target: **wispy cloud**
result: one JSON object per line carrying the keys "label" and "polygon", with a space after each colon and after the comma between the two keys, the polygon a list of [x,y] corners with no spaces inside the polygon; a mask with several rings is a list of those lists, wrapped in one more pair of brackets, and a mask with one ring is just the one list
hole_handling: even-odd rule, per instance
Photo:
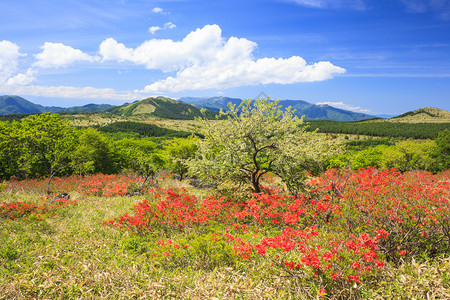
{"label": "wispy cloud", "polygon": [[13,85],[0,85],[0,94],[10,94],[25,95],[49,97],[67,98],[90,99],[103,99],[125,101],[142,99],[143,95],[139,93],[123,92],[118,92],[113,89],[109,88],[80,87],[62,86],[50,86],[28,85],[23,86]]}
{"label": "wispy cloud", "polygon": [[366,3],[362,0],[287,0],[290,2],[296,3],[296,4],[308,7],[318,8],[325,9],[343,9],[362,10],[366,10]]}
{"label": "wispy cloud", "polygon": [[341,101],[339,102],[319,102],[315,104],[320,105],[329,105],[338,108],[352,111],[364,113],[370,113],[370,110],[366,109],[362,109],[361,107],[357,106],[353,106],[346,104]]}
{"label": "wispy cloud", "polygon": [[425,13],[430,12],[435,14],[441,19],[446,21],[450,20],[450,0],[400,0],[405,6],[408,11],[414,13]]}
{"label": "wispy cloud", "polygon": [[450,78],[450,73],[350,73],[342,75],[342,77],[358,77],[365,78],[363,77],[371,78],[369,77],[380,78],[384,78],[382,77],[389,78]]}

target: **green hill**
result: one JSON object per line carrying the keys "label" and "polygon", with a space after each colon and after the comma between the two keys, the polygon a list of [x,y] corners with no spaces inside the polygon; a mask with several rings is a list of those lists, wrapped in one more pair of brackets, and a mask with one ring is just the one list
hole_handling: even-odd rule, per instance
{"label": "green hill", "polygon": [[[200,109],[191,104],[181,102],[167,98],[159,97],[157,98],[149,98],[129,104],[127,104],[117,107],[112,108],[106,111],[113,114],[127,116],[147,115],[167,119],[190,120],[203,116]],[[213,118],[218,112],[206,111],[207,117]]]}
{"label": "green hill", "polygon": [[407,112],[396,117],[384,121],[393,122],[417,123],[450,123],[450,111],[448,111],[432,107],[423,107],[425,108],[418,109],[413,111]]}

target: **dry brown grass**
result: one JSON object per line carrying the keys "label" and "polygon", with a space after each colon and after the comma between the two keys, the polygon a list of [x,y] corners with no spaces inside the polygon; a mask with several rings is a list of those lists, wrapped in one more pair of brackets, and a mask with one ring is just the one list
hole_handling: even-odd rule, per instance
{"label": "dry brown grass", "polygon": [[[443,110],[431,107],[425,107],[425,108],[413,111],[414,115],[406,115],[406,116],[389,119],[383,119],[371,120],[367,122],[380,122],[403,123],[450,123],[450,111]],[[420,112],[424,110],[426,112]]]}
{"label": "dry brown grass", "polygon": [[61,115],[61,118],[66,120],[70,122],[74,126],[86,127],[91,126],[101,126],[110,122],[126,121],[127,119],[123,117],[119,116],[115,116],[103,114],[70,114],[66,115]]}

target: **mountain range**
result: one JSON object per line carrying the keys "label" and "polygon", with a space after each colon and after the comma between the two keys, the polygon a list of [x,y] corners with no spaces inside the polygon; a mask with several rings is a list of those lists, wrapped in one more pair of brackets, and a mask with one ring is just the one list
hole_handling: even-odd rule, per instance
{"label": "mountain range", "polygon": [[[293,109],[295,109],[295,114],[299,117],[305,116],[303,120],[323,120],[346,121],[357,121],[376,118],[376,116],[365,114],[337,108],[327,105],[317,105],[301,100],[280,100],[279,105],[284,109],[290,106]],[[190,97],[182,97],[182,98],[177,99],[182,102],[190,103],[200,108],[203,108],[214,111],[218,111],[222,108],[225,112],[228,108],[228,103],[230,102],[234,105],[239,105],[243,99],[224,97],[208,97],[204,98]]]}
{"label": "mountain range", "polygon": [[[117,106],[106,104],[89,104],[82,106],[76,106],[67,108],[51,106],[44,106],[33,103],[21,97],[12,95],[0,96],[0,115],[4,115],[27,114],[49,112],[54,113],[99,113],[106,112],[118,115],[130,116],[141,115],[149,115],[155,117],[166,119],[173,119],[188,120],[201,116],[200,109],[206,109],[208,116],[213,117],[220,109],[227,110],[230,102],[234,105],[239,105],[243,99],[224,97],[183,97],[176,100],[164,97],[149,98]],[[283,108],[290,106],[295,110],[295,114],[299,117],[304,116],[304,120],[323,120],[346,121],[359,121],[377,118],[375,116],[337,108],[327,105],[317,105],[301,100],[280,100],[279,103]],[[420,113],[420,116],[424,115],[423,111],[405,113],[411,115]],[[431,117],[429,113],[424,117]]]}
{"label": "mountain range", "polygon": [[51,113],[100,113],[105,111],[115,106],[106,104],[89,104],[82,106],[76,106],[67,108],[50,106],[44,106],[37,104],[35,104],[21,97],[13,95],[7,95],[3,96],[0,96],[0,115],[27,114],[50,112]]}

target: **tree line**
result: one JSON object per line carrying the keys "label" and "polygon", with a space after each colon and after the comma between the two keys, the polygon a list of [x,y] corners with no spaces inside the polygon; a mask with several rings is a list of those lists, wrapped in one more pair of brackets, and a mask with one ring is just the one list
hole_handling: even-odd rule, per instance
{"label": "tree line", "polygon": [[378,139],[352,140],[345,143],[347,151],[332,158],[328,167],[348,168],[356,170],[370,166],[377,167],[381,169],[390,169],[394,168],[403,172],[415,170],[425,170],[435,173],[446,170],[450,168],[450,131],[447,128],[439,133],[435,140],[391,139],[384,138]]}
{"label": "tree line", "polygon": [[438,137],[438,133],[446,129],[450,129],[450,123],[402,123],[380,122],[369,122],[365,121],[355,122],[320,121],[307,121],[308,126],[306,130],[311,131],[318,130],[318,132],[327,133],[353,134],[362,135],[388,137],[397,137],[419,139],[434,139]]}
{"label": "tree line", "polygon": [[140,138],[149,137],[160,137],[164,136],[171,137],[186,138],[193,134],[192,132],[174,130],[160,127],[156,125],[152,124],[141,123],[135,122],[126,121],[122,122],[116,122],[102,126],[98,126],[97,129],[102,132],[113,133],[137,133]]}
{"label": "tree line", "polygon": [[[231,105],[229,111],[220,113],[221,121],[213,122],[205,117],[203,121],[203,137],[173,138],[157,144],[147,139],[133,139],[125,138],[118,140],[110,138],[95,128],[76,128],[57,114],[47,113],[29,116],[19,121],[0,121],[0,180],[48,177],[47,189],[49,193],[52,177],[59,175],[104,173],[109,174],[130,170],[143,177],[145,182],[155,182],[159,171],[170,171],[178,174],[181,181],[188,172],[206,182],[238,184],[251,187],[255,192],[261,191],[261,181],[265,174],[278,176],[292,195],[302,192],[306,179],[330,168],[358,168],[372,166],[389,169],[394,168],[404,171],[423,169],[436,172],[450,168],[450,130],[442,130],[435,140],[397,140],[389,139],[357,141],[347,141],[347,145],[330,136],[306,130],[302,120],[297,118],[290,109],[282,110],[278,103],[264,100],[246,100],[238,107]],[[116,130],[141,131],[140,135],[150,135],[148,124],[140,125],[130,122],[118,123]]]}

